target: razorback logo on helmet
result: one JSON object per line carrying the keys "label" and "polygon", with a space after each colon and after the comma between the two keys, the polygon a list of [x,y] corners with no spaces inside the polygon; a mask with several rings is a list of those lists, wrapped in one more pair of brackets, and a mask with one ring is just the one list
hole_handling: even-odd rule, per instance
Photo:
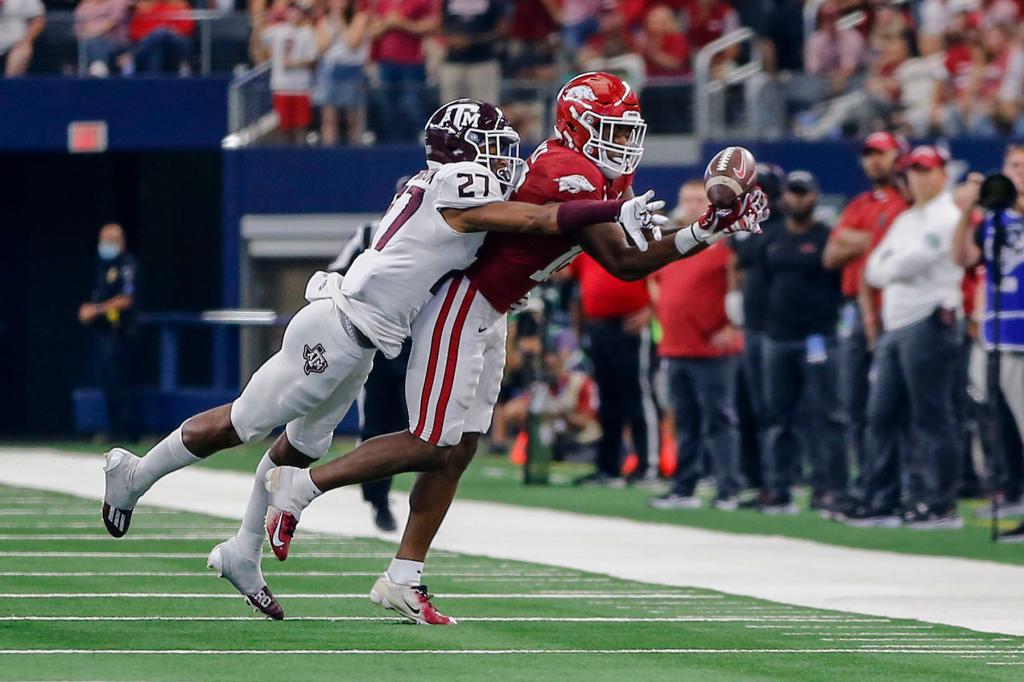
{"label": "razorback logo on helmet", "polygon": [[575,174],[553,179],[558,185],[558,192],[568,192],[572,194],[583,192],[592,192],[596,190],[595,186],[583,175]]}
{"label": "razorback logo on helmet", "polygon": [[480,111],[478,106],[473,103],[465,103],[452,105],[448,107],[439,125],[448,127],[453,130],[458,130],[466,128],[474,128],[479,126],[480,116]]}
{"label": "razorback logo on helmet", "polygon": [[564,144],[592,161],[609,180],[634,173],[642,157],[646,125],[640,113],[639,100],[635,92],[625,81],[610,73],[592,72],[574,77],[564,85],[556,99],[555,133]]}
{"label": "razorback logo on helmet", "polygon": [[597,98],[592,88],[587,85],[579,85],[568,88],[563,95],[564,99],[571,101],[584,103],[590,101],[596,101]]}

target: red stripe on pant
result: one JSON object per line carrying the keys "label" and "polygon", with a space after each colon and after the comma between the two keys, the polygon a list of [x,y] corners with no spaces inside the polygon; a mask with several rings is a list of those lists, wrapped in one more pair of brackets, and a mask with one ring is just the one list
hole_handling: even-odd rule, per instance
{"label": "red stripe on pant", "polygon": [[426,372],[425,381],[420,403],[420,409],[416,427],[413,433],[417,438],[421,436],[426,424],[428,404],[433,385],[442,333],[449,313],[462,280],[462,276],[458,275],[452,279],[440,311],[436,320],[431,342],[428,366]]}
{"label": "red stripe on pant", "polygon": [[451,334],[447,358],[447,365],[435,415],[435,420],[430,440],[435,446],[439,441],[443,426],[447,405],[451,395],[458,358],[460,340],[467,316],[476,294],[476,287],[470,282],[466,294],[458,311]]}

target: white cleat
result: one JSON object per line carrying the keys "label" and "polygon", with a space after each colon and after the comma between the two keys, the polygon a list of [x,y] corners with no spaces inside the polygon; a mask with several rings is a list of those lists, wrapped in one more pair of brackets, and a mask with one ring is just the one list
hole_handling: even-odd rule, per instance
{"label": "white cleat", "polygon": [[305,470],[294,467],[282,466],[270,470],[266,475],[265,489],[270,493],[266,523],[266,528],[272,551],[280,561],[286,560],[296,527],[302,512],[309,502],[302,500],[296,480],[297,476],[306,474]]}
{"label": "white cleat", "polygon": [[375,582],[370,594],[370,600],[374,604],[393,611],[416,623],[426,625],[454,625],[458,623],[456,619],[440,613],[432,604],[430,595],[425,585],[405,585],[393,582],[386,573]]}
{"label": "white cleat", "polygon": [[207,566],[217,572],[218,576],[225,578],[240,592],[248,605],[272,619],[280,620],[284,618],[284,611],[270,591],[262,574],[258,557],[254,559],[247,557],[238,549],[236,539],[232,538],[214,547],[209,554]]}
{"label": "white cleat", "polygon": [[132,484],[135,472],[141,458],[122,448],[114,448],[105,454],[105,491],[102,509],[102,519],[109,534],[116,538],[124,536],[128,531],[134,507],[144,491],[137,491]]}

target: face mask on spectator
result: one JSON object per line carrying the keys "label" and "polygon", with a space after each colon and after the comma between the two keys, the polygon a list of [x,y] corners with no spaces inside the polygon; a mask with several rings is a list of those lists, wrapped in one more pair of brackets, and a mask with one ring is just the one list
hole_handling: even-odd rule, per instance
{"label": "face mask on spectator", "polygon": [[100,241],[98,247],[98,253],[101,259],[109,261],[115,259],[121,254],[122,248],[118,243],[109,241]]}

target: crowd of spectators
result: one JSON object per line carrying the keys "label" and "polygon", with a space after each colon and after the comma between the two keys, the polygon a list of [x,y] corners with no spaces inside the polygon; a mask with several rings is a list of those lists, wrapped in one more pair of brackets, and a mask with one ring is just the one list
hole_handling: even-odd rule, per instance
{"label": "crowd of spectators", "polygon": [[[80,41],[81,67],[87,74],[194,73],[198,61],[197,24],[188,14],[189,9],[242,9],[252,24],[252,62],[285,55],[268,47],[275,24],[286,22],[292,4],[316,37],[307,90],[320,109],[321,136],[327,143],[363,141],[368,111],[375,131],[407,140],[435,102],[465,95],[509,105],[527,138],[544,136],[530,127],[539,123],[536,92],[523,82],[553,86],[572,71],[603,69],[618,73],[639,89],[666,87],[692,77],[695,56],[702,47],[744,25],[753,29],[769,83],[756,113],[765,124],[792,130],[808,139],[858,134],[884,126],[911,136],[941,134],[995,135],[1024,132],[1024,41],[1018,27],[1024,3],[1013,0],[537,0],[252,0],[246,3],[173,0],[79,0],[74,7],[73,35]],[[0,5],[0,59],[6,76],[23,75],[32,63],[34,45],[46,22],[41,0],[7,0]],[[733,47],[712,61],[713,73],[723,75],[750,56],[750,48]],[[676,100],[692,96],[676,89]],[[677,115],[691,115],[684,104]]]}
{"label": "crowd of spectators", "polygon": [[[995,221],[978,207],[978,177],[953,178],[945,150],[927,144],[910,150],[898,136],[884,132],[871,134],[862,144],[861,163],[870,189],[849,201],[833,225],[820,220],[818,181],[811,173],[759,164],[759,180],[773,204],[773,216],[760,236],[741,234],[664,268],[641,283],[617,281],[584,256],[535,293],[531,312],[516,323],[503,397],[516,409],[498,408],[493,438],[500,447],[535,436],[526,429],[535,392],[562,397],[563,412],[550,417],[573,446],[566,456],[593,459],[595,472],[576,481],[581,485],[665,487],[650,505],[660,509],[750,509],[769,514],[797,513],[796,486],[807,486],[810,508],[852,526],[961,528],[956,500],[986,493],[1002,502],[1002,514],[1024,514],[1024,332],[1019,277],[1024,276],[1024,199],[1004,215],[1000,288],[993,283]],[[683,183],[672,220],[685,226],[701,213],[708,202],[700,179]],[[1024,190],[1024,147],[1008,147],[1003,172]],[[987,352],[999,347],[1003,365],[996,388],[984,376]],[[542,380],[522,371],[531,358],[546,357]],[[993,305],[997,290],[1002,292],[1000,334],[996,347]],[[715,489],[710,498],[699,493],[702,483]],[[1005,413],[997,434],[995,412]]]}

